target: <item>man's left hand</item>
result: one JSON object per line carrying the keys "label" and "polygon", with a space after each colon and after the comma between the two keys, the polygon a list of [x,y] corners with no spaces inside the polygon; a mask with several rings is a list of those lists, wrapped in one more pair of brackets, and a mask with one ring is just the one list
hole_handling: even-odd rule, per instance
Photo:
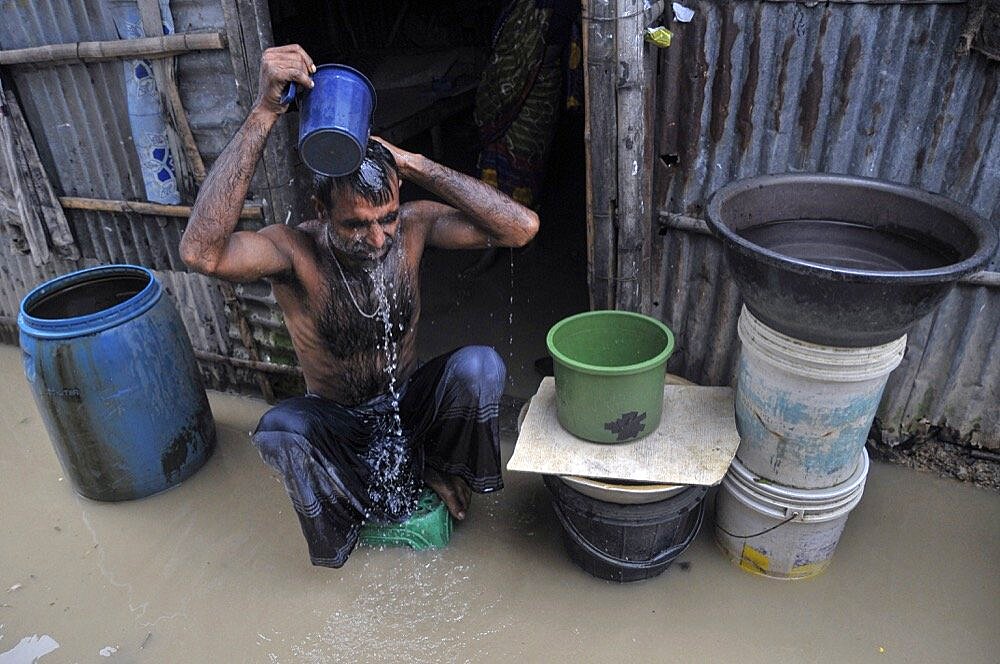
{"label": "man's left hand", "polygon": [[372,136],[372,138],[380,143],[390,151],[396,163],[401,178],[406,178],[413,164],[416,154],[405,151],[382,138],[377,136]]}

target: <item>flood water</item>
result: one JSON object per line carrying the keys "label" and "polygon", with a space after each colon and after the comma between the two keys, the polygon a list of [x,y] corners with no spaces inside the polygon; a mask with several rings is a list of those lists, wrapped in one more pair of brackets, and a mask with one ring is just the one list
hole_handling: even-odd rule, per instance
{"label": "flood water", "polygon": [[[624,587],[591,578],[573,565],[561,546],[560,530],[539,477],[505,472],[506,489],[494,495],[475,496],[467,520],[457,525],[449,547],[436,551],[358,549],[339,571],[309,565],[305,543],[281,481],[263,465],[248,437],[267,404],[212,392],[210,399],[219,429],[218,451],[202,470],[171,491],[135,502],[99,503],[75,496],[61,470],[30,397],[17,348],[0,345],[0,493],[4,536],[0,538],[0,654],[37,634],[33,647],[55,648],[38,662],[405,662],[608,661],[871,662],[994,662],[1000,647],[1000,577],[993,568],[1000,545],[1000,498],[996,494],[901,468],[874,463],[863,500],[851,516],[829,571],[813,580],[783,583],[751,576],[732,565],[715,546],[708,526],[664,576]],[[503,459],[510,458],[515,434],[507,418],[503,434]]]}
{"label": "flood water", "polygon": [[817,219],[800,219],[769,222],[740,230],[739,235],[750,242],[783,255],[821,265],[850,269],[880,271],[907,271],[939,268],[961,260],[956,252],[929,236],[908,235],[889,229],[848,222]]}

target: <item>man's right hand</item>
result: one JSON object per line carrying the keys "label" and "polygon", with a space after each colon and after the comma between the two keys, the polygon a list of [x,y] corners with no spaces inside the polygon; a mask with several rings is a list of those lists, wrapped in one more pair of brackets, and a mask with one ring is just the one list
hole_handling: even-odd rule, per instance
{"label": "man's right hand", "polygon": [[309,75],[317,70],[312,60],[302,47],[297,44],[268,48],[262,55],[259,78],[259,91],[255,106],[279,116],[287,110],[287,106],[280,103],[280,99],[288,83],[294,82],[310,89],[315,85]]}
{"label": "man's right hand", "polygon": [[262,155],[268,135],[278,118],[286,109],[279,101],[287,83],[294,82],[309,89],[314,86],[308,74],[316,70],[311,59],[299,45],[290,45],[267,49],[262,56],[258,97],[239,130],[216,160],[198,194],[180,244],[181,259],[194,271],[232,281],[246,282],[281,274],[287,274],[295,268],[283,233],[290,230],[281,223],[272,224],[258,231],[235,231],[255,167]]}

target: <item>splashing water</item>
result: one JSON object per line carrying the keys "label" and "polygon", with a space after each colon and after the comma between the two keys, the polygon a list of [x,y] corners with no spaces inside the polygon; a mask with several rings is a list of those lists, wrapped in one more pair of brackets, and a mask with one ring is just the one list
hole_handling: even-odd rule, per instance
{"label": "splashing water", "polygon": [[509,358],[511,365],[513,361],[513,319],[514,301],[515,279],[514,254],[514,248],[509,249],[510,271],[510,299],[508,323],[509,335]]}
{"label": "splashing water", "polygon": [[415,664],[448,662],[525,661],[524,645],[518,639],[504,637],[523,629],[523,620],[505,611],[507,600],[482,570],[437,552],[393,556],[391,564],[385,566],[375,552],[360,552],[351,573],[358,579],[340,591],[327,616],[317,610],[313,613],[323,619],[321,626],[291,646],[291,662],[307,664],[337,662],[405,662]]}
{"label": "splashing water", "polygon": [[[395,289],[387,287],[385,266],[379,262],[372,275],[385,335],[379,341],[379,349],[385,355],[385,369],[388,375],[389,401],[390,408],[388,413],[378,413],[375,417],[372,437],[364,458],[371,472],[368,490],[374,507],[368,517],[384,523],[403,521],[416,509],[421,489],[421,483],[415,472],[409,441],[403,430],[400,412],[400,392],[396,377],[399,365],[399,351],[397,337],[392,334],[391,309],[398,306],[398,295]],[[404,328],[400,322],[399,332]]]}

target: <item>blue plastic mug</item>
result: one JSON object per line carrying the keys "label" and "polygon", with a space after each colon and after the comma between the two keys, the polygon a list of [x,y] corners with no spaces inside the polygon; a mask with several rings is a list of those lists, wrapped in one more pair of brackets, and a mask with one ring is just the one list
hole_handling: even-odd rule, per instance
{"label": "blue plastic mug", "polygon": [[[318,174],[336,177],[351,173],[361,165],[367,148],[376,101],[375,89],[369,80],[357,70],[341,64],[320,65],[313,75],[314,87],[299,93],[300,120],[298,146],[301,157],[306,166]],[[280,101],[283,105],[289,103],[295,98],[299,86],[292,82]]]}

